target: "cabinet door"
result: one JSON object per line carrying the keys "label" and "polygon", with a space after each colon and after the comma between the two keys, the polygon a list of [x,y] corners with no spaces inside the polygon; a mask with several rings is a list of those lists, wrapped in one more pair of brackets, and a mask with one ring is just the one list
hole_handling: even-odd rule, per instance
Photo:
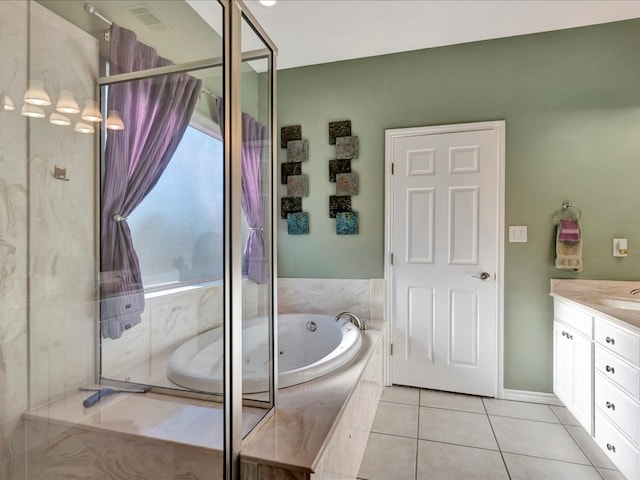
{"label": "cabinet door", "polygon": [[592,342],[576,331],[560,322],[554,320],[554,392],[559,399],[590,434],[592,434],[593,420],[593,395],[592,391],[593,379],[593,363]]}
{"label": "cabinet door", "polygon": [[566,337],[568,328],[560,322],[554,321],[554,328],[553,369],[554,373],[553,378],[553,392],[568,409],[573,402],[572,389],[573,355],[571,342]]}
{"label": "cabinet door", "polygon": [[573,382],[572,387],[573,398],[571,411],[575,417],[582,425],[586,429],[589,434],[593,434],[593,363],[592,342],[579,334],[570,333],[571,337],[573,360]]}

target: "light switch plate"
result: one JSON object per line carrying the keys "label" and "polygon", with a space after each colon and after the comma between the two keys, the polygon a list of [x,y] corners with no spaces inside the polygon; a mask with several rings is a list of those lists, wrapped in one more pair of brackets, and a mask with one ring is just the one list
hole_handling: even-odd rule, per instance
{"label": "light switch plate", "polygon": [[527,226],[509,226],[509,242],[527,242]]}

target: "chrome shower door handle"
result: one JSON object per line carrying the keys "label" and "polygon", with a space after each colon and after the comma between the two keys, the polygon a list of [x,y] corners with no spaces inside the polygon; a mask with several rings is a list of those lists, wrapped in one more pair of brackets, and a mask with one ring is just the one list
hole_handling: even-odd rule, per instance
{"label": "chrome shower door handle", "polygon": [[491,277],[490,273],[486,272],[482,272],[479,276],[477,275],[472,275],[473,278],[477,278],[481,280],[485,281]]}

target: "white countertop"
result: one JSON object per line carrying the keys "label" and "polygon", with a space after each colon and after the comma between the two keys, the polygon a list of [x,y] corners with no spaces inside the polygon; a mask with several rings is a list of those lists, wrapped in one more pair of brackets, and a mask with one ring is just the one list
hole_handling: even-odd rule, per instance
{"label": "white countertop", "polygon": [[640,295],[633,296],[629,293],[634,289],[640,288],[640,281],[585,280],[552,279],[550,295],[555,298],[574,304],[582,309],[586,309],[594,315],[600,316],[633,330],[640,334],[640,310],[624,309],[610,307],[596,303],[597,299],[608,298],[624,298],[640,302]]}

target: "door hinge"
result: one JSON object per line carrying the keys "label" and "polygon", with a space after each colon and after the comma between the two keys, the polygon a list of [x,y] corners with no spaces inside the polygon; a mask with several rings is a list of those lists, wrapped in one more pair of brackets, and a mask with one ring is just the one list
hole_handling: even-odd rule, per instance
{"label": "door hinge", "polygon": [[394,165],[396,164],[392,163],[391,166],[391,175],[394,175]]}
{"label": "door hinge", "polygon": [[393,353],[393,343],[391,343],[390,346],[390,354],[392,357]]}
{"label": "door hinge", "polygon": [[390,264],[393,265],[393,258],[394,260],[393,256],[393,253],[391,253],[390,256]]}

